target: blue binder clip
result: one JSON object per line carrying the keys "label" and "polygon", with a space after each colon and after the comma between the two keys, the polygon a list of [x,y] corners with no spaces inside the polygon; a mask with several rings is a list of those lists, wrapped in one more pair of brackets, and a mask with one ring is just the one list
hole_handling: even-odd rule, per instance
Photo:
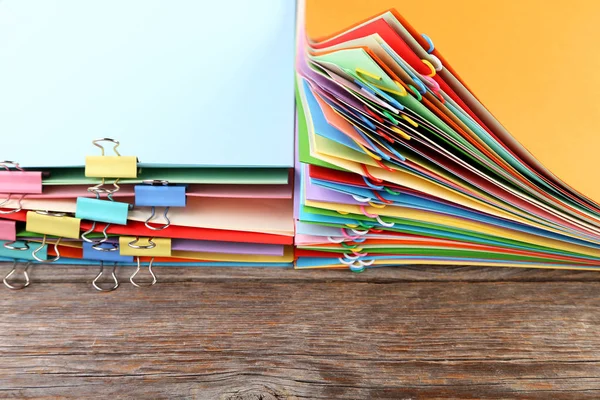
{"label": "blue binder clip", "polygon": [[[186,207],[186,185],[169,185],[169,182],[165,180],[144,180],[142,185],[137,185],[134,187],[135,193],[135,206],[146,206],[151,207],[151,214],[145,222],[145,226],[149,229],[156,231],[162,230],[168,228],[171,224],[168,214],[170,207]],[[166,224],[159,227],[150,226],[149,222],[154,219],[156,212],[156,207],[166,207],[163,214]]]}

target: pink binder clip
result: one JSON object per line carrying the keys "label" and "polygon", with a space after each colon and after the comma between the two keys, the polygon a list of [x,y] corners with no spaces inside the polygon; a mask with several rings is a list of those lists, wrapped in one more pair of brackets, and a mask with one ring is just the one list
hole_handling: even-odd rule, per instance
{"label": "pink binder clip", "polygon": [[16,241],[16,221],[8,220],[0,220],[0,240],[7,241]]}
{"label": "pink binder clip", "polygon": [[[8,211],[0,211],[0,214],[10,214],[18,212],[22,210],[22,199],[28,194],[42,194],[42,172],[38,171],[26,171],[22,169],[18,163],[11,161],[2,161],[0,164],[5,170],[0,172],[0,193],[5,193],[7,198],[0,203],[0,208],[8,203],[14,194],[21,195],[17,198],[18,204],[18,208]],[[8,165],[12,165],[17,170],[11,170]]]}

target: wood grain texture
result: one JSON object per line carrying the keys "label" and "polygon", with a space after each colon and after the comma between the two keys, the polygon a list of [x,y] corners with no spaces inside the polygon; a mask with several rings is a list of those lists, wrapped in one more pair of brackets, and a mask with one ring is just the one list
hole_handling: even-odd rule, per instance
{"label": "wood grain texture", "polygon": [[[98,269],[87,267],[42,266],[33,268],[31,286],[23,291],[0,290],[0,398],[116,398],[285,399],[531,398],[578,399],[600,398],[600,273],[520,269],[419,267],[379,269],[356,275],[345,271],[301,271],[253,268],[156,268],[160,283],[149,289],[137,289],[128,283],[112,293],[98,293],[89,286]],[[118,270],[122,282],[134,271],[131,267]],[[0,276],[10,271],[10,266],[0,263]]]}

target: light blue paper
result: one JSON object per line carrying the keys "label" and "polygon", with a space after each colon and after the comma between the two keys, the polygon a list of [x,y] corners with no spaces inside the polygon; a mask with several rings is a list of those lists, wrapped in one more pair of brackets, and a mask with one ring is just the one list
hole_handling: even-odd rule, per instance
{"label": "light blue paper", "polygon": [[219,1],[173,0],[2,0],[0,6],[0,128],[3,137],[0,159],[11,159],[29,167],[83,166],[87,155],[100,155],[100,150],[92,145],[92,139],[108,137],[120,140],[120,154],[138,156],[142,166],[244,166],[293,167],[295,2],[276,0],[225,0]]}

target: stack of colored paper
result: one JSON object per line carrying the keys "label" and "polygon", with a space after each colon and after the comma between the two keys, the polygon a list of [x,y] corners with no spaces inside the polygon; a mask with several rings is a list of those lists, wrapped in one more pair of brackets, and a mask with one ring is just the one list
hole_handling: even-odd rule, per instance
{"label": "stack of colored paper", "polygon": [[[0,259],[72,264],[167,265],[292,266],[294,228],[292,190],[294,111],[293,85],[295,4],[268,0],[227,2],[108,0],[102,2],[7,0],[0,2],[0,35],[3,39],[0,55],[0,230]],[[256,16],[252,25],[247,23],[248,14]],[[240,37],[253,45],[242,45]]]}
{"label": "stack of colored paper", "polygon": [[[551,137],[551,124],[513,137],[485,107],[427,36],[419,34],[397,11],[386,11],[366,20],[350,18],[387,1],[348,3],[344,0],[312,0],[312,18],[307,17],[304,1],[240,0],[218,2],[143,0],[88,2],[77,0],[2,0],[0,4],[0,116],[0,261],[105,265],[145,265],[218,266],[276,266],[304,268],[347,268],[359,272],[370,266],[421,265],[466,265],[592,269],[600,265],[600,188],[591,177],[579,172],[595,168],[596,135],[580,136],[569,142]],[[493,90],[503,92],[503,105],[519,94],[509,88],[504,93],[496,82]],[[454,11],[455,3],[436,0],[435,10]],[[427,22],[418,1],[404,5]],[[459,18],[448,18],[452,23],[437,33],[445,34],[460,26]],[[330,35],[319,39],[306,33],[309,28]],[[456,45],[469,61],[470,46]],[[578,101],[559,106],[573,113]],[[342,21],[348,27],[331,35]],[[470,0],[469,10],[484,3]],[[555,154],[563,147],[570,158]],[[537,100],[535,91],[525,93]]]}
{"label": "stack of colored paper", "polygon": [[[494,117],[479,101],[445,59],[429,37],[420,34],[395,10],[382,13],[322,39],[307,37],[304,5],[299,10],[296,83],[298,156],[296,257],[298,268],[348,268],[358,272],[369,266],[420,264],[568,268],[600,268],[600,206],[555,176],[530,154]],[[414,8],[423,7],[424,18],[429,5],[414,2]],[[353,12],[340,5],[339,13]],[[544,132],[537,132],[539,139],[544,141]],[[448,17],[456,24],[468,23]],[[313,1],[313,7],[318,8],[322,2]]]}

